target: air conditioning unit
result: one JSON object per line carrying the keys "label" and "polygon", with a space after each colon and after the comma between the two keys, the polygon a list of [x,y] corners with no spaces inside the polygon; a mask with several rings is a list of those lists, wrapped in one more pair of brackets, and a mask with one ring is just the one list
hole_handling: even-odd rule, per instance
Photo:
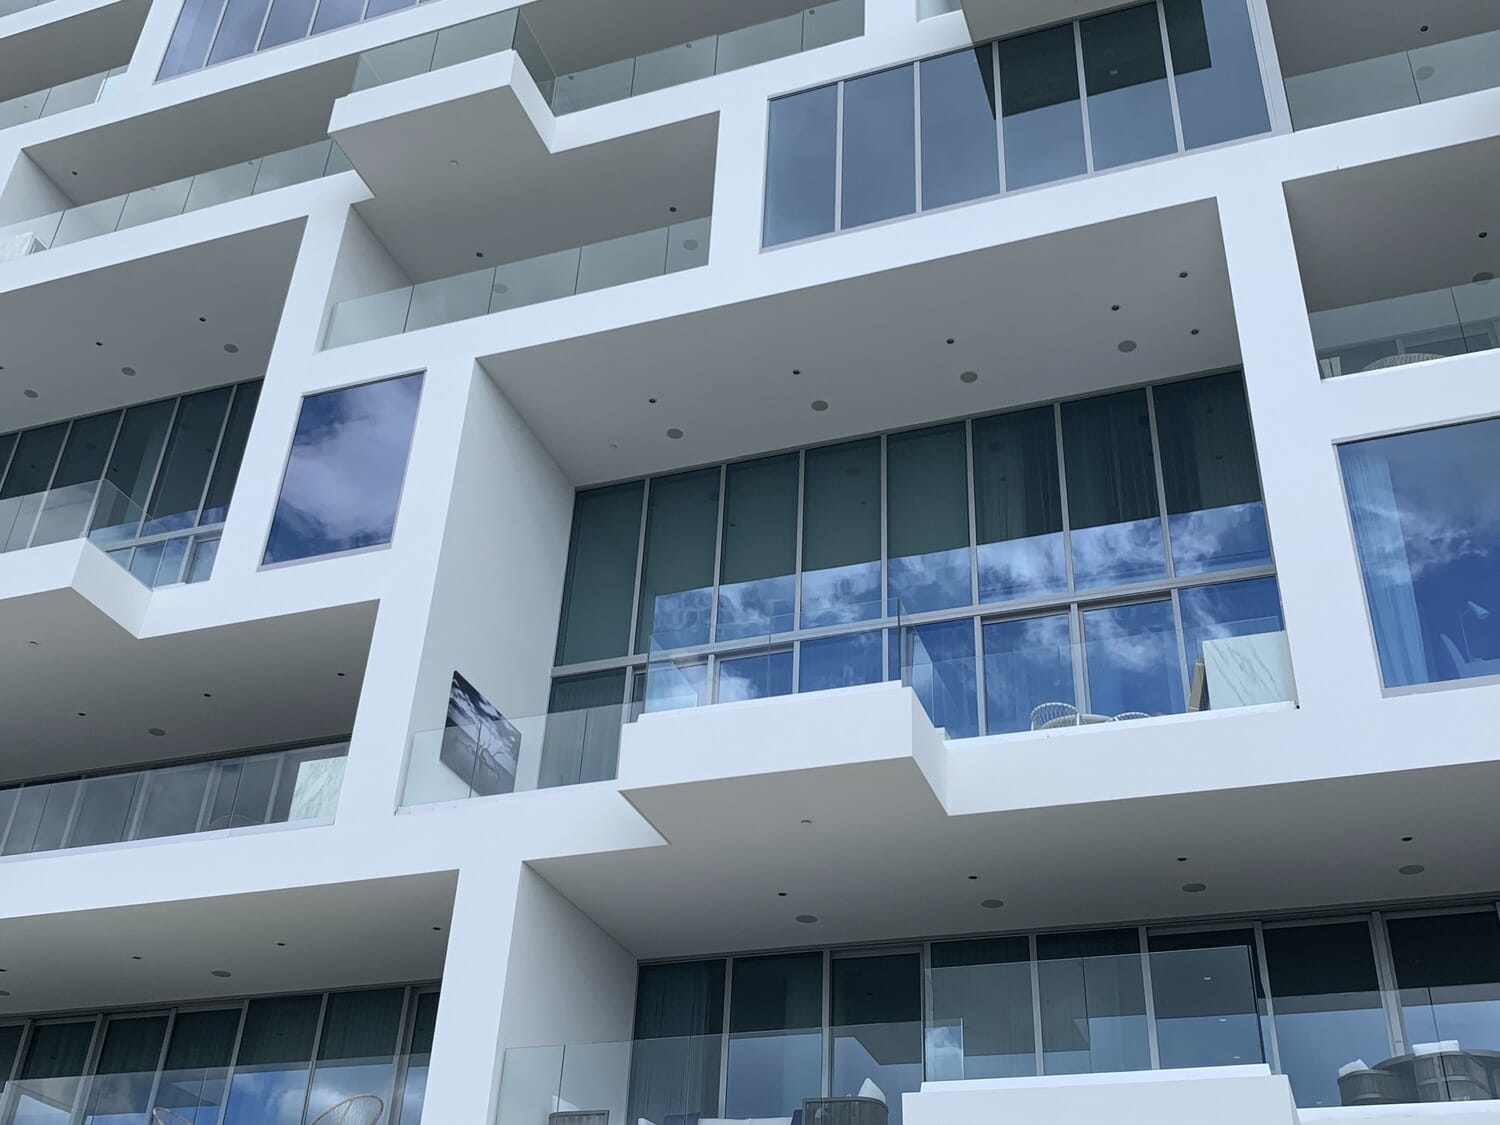
{"label": "air conditioning unit", "polygon": [[16,259],[47,249],[46,245],[28,230],[17,233],[0,234],[0,263]]}

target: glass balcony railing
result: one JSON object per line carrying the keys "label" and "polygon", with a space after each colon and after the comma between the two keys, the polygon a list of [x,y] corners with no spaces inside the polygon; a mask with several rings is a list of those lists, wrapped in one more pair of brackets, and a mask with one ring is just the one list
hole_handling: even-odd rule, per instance
{"label": "glass balcony railing", "polygon": [[1492,279],[1466,285],[1313,313],[1310,320],[1321,372],[1324,378],[1396,367],[1500,347],[1500,283]]}
{"label": "glass balcony railing", "polygon": [[863,32],[864,0],[832,0],[787,16],[577,72],[557,76],[549,83],[534,73],[555,114],[563,114],[582,110],[784,57],[860,36]]}
{"label": "glass balcony railing", "polygon": [[711,221],[706,217],[473,272],[343,301],[333,308],[323,346],[333,348],[417,330],[700,267],[707,264]]}
{"label": "glass balcony railing", "polygon": [[1430,102],[1500,86],[1500,30],[1440,43],[1287,78],[1285,85],[1294,128],[1303,129]]}
{"label": "glass balcony railing", "polygon": [[0,788],[0,854],[9,856],[305,820],[328,820],[335,814],[348,746],[346,742],[54,780]]}
{"label": "glass balcony railing", "polygon": [[107,481],[92,480],[23,495],[0,496],[0,553],[87,538],[149,588],[178,583],[196,583],[211,576],[223,522],[179,528],[179,518],[153,519],[144,508]]}
{"label": "glass balcony railing", "polygon": [[537,80],[541,81],[532,64],[540,57],[530,46],[526,35],[517,36],[518,12],[511,10],[492,14],[433,32],[377,47],[363,53],[358,60],[351,92],[368,89],[512,49],[517,49]]}
{"label": "glass balcony railing", "polygon": [[122,66],[107,71],[57,85],[48,89],[19,96],[0,103],[0,130],[103,100],[107,97],[112,85],[112,80],[124,73],[126,67]]}
{"label": "glass balcony railing", "polygon": [[336,144],[330,139],[110,198],[89,203],[0,228],[0,262],[9,255],[18,256],[79,241],[327,176],[351,167]]}

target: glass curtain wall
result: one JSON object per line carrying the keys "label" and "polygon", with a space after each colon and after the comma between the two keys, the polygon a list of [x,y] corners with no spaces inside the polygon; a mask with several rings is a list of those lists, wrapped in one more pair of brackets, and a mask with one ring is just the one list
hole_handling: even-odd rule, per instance
{"label": "glass curtain wall", "polygon": [[413,1125],[420,1120],[438,991],[430,987],[398,987],[211,1003],[186,1008],[13,1022],[0,1027],[0,1121],[7,1125],[150,1125],[157,1120],[208,1125],[302,1125],[349,1098],[362,1098],[392,1125]]}
{"label": "glass curtain wall", "polygon": [[[576,501],[552,710],[599,723],[588,769],[558,734],[554,785],[612,766],[617,734],[603,729],[623,709],[653,711],[904,679],[916,689],[934,720],[954,738],[1028,730],[1061,719],[1138,717],[1290,699],[1290,670],[1242,378],[1231,372],[590,490]],[[1246,661],[1273,669],[1269,680],[1238,675]]]}
{"label": "glass curtain wall", "polygon": [[261,388],[257,380],[0,436],[0,552],[88,537],[149,586],[209,578],[221,526],[225,521]]}
{"label": "glass curtain wall", "polygon": [[1264,1064],[1289,1077],[1297,1104],[1302,1107],[1500,1099],[1500,910],[1484,905],[1301,921],[1275,920],[981,937],[869,949],[836,949],[641,966],[631,1076],[632,1119],[659,1120],[650,1107],[686,1106],[672,1111],[720,1117],[719,1035],[725,1035],[724,1118],[790,1118],[807,1099],[867,1097],[885,1100],[894,1120],[901,1093],[919,1089],[922,1081]]}
{"label": "glass curtain wall", "polygon": [[763,245],[778,245],[1268,132],[1270,123],[1255,35],[1245,0],[1155,0],[1093,17],[775,99],[770,104]]}

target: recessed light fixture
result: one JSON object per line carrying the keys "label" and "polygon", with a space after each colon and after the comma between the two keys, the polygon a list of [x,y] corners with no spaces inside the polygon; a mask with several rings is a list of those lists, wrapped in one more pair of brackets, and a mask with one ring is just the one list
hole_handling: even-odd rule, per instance
{"label": "recessed light fixture", "polygon": [[669,213],[677,213],[678,209],[676,205],[671,205],[668,209]]}
{"label": "recessed light fixture", "polygon": [[230,978],[233,974],[231,972],[220,969],[218,970],[211,970],[210,975],[217,978],[224,979]]}
{"label": "recessed light fixture", "polygon": [[27,388],[22,391],[25,398],[32,399],[36,399],[40,396],[36,390]]}
{"label": "recessed light fixture", "polygon": [[199,315],[198,319],[200,323],[206,323],[208,319],[204,316]]}
{"label": "recessed light fixture", "polygon": [[971,370],[960,373],[959,378],[962,383],[971,384],[978,380],[978,373]]}
{"label": "recessed light fixture", "polygon": [[460,167],[460,162],[456,159],[450,159],[448,163],[450,167]]}
{"label": "recessed light fixture", "polygon": [[500,294],[505,294],[509,292],[509,288],[507,284],[498,282],[493,287],[493,292]]}
{"label": "recessed light fixture", "polygon": [[804,924],[815,924],[818,920],[818,916],[810,914],[800,914],[795,916],[795,920],[799,923]]}
{"label": "recessed light fixture", "polygon": [[1210,975],[1204,975],[1201,979],[1205,982],[1211,982],[1214,978]]}
{"label": "recessed light fixture", "polygon": [[148,735],[159,737],[166,735],[164,729],[157,727],[152,727],[147,730]]}
{"label": "recessed light fixture", "polygon": [[0,990],[0,997],[7,997],[12,996],[10,992],[6,990]]}
{"label": "recessed light fixture", "polygon": [[1132,339],[1126,339],[1121,341],[1117,345],[1117,350],[1123,353],[1129,353],[1135,351],[1137,347],[1137,342]]}
{"label": "recessed light fixture", "polygon": [[651,405],[657,404],[658,400],[656,397],[648,397],[648,404],[653,404]]}
{"label": "recessed light fixture", "polygon": [[1478,233],[1478,238],[1482,239],[1486,239],[1488,236],[1488,231],[1482,231]]}
{"label": "recessed light fixture", "polygon": [[102,341],[95,341],[95,347],[102,347],[104,346]]}
{"label": "recessed light fixture", "polygon": [[784,891],[778,891],[777,894],[778,897],[788,897],[788,892]]}
{"label": "recessed light fixture", "polygon": [[284,948],[287,943],[283,941],[279,941],[275,943],[277,947]]}
{"label": "recessed light fixture", "polygon": [[946,338],[946,342],[949,346],[955,343],[955,338]]}
{"label": "recessed light fixture", "polygon": [[968,880],[973,881],[978,880],[979,876],[976,874],[971,874],[967,876]]}
{"label": "recessed light fixture", "polygon": [[144,959],[141,955],[132,955],[132,960],[139,961]]}
{"label": "recessed light fixture", "polygon": [[344,678],[346,676],[346,672],[340,671],[336,672],[336,676],[340,678]]}
{"label": "recessed light fixture", "polygon": [[1113,304],[1111,307],[1111,311],[1117,312],[1121,310],[1121,305],[1117,304]]}
{"label": "recessed light fixture", "polygon": [[1180,279],[1187,279],[1189,276],[1189,271],[1180,271],[1178,275]]}
{"label": "recessed light fixture", "polygon": [[239,349],[238,345],[231,343],[226,343],[223,345],[223,349],[226,353],[233,354],[238,353]]}
{"label": "recessed light fixture", "polygon": [[27,643],[29,647],[40,647],[40,642],[35,640],[29,640]]}
{"label": "recessed light fixture", "polygon": [[825,412],[829,407],[827,400],[814,400],[811,404],[811,409],[816,412]]}
{"label": "recessed light fixture", "polygon": [[137,373],[135,368],[131,366],[123,366],[121,369],[122,374],[129,377],[134,377]]}
{"label": "recessed light fixture", "polygon": [[694,238],[689,238],[684,240],[683,245],[686,250],[693,251],[697,249],[699,245],[698,240]]}
{"label": "recessed light fixture", "polygon": [[208,698],[212,698],[212,693],[204,692],[201,696],[206,699]]}
{"label": "recessed light fixture", "polygon": [[803,819],[799,822],[803,825],[811,825],[815,822],[811,819]]}
{"label": "recessed light fixture", "polygon": [[1198,336],[1200,333],[1200,329],[1196,328],[1190,330],[1190,335],[1194,336]]}
{"label": "recessed light fixture", "polygon": [[484,253],[481,251],[475,251],[475,257],[481,260],[484,256]]}
{"label": "recessed light fixture", "polygon": [[1421,25],[1420,30],[1421,32],[1426,33],[1429,29],[1429,25]]}
{"label": "recessed light fixture", "polygon": [[1397,871],[1402,875],[1411,876],[1422,874],[1426,869],[1424,865],[1418,864],[1402,865]]}
{"label": "recessed light fixture", "polygon": [[1430,65],[1423,65],[1417,67],[1414,72],[1414,77],[1421,82],[1432,78],[1435,73],[1435,68]]}
{"label": "recessed light fixture", "polygon": [[1183,863],[1188,861],[1188,857],[1184,856],[1178,856],[1176,862]]}
{"label": "recessed light fixture", "polygon": [[76,713],[78,717],[86,717],[86,712],[81,711]]}
{"label": "recessed light fixture", "polygon": [[1408,835],[1401,837],[1401,842],[1405,843],[1409,843],[1415,840],[1413,836]]}
{"label": "recessed light fixture", "polygon": [[989,898],[981,901],[979,905],[985,909],[998,909],[1005,905],[1003,900],[993,898]]}
{"label": "recessed light fixture", "polygon": [[435,932],[441,932],[442,928],[443,927],[434,925],[430,928]]}
{"label": "recessed light fixture", "polygon": [[803,371],[799,368],[792,369],[792,374],[795,376],[800,376]]}
{"label": "recessed light fixture", "polygon": [[1187,893],[1201,893],[1207,889],[1205,884],[1194,882],[1188,883],[1182,885],[1181,890]]}
{"label": "recessed light fixture", "polygon": [[680,428],[672,427],[665,432],[670,439],[676,440],[680,439],[684,436],[684,432]]}

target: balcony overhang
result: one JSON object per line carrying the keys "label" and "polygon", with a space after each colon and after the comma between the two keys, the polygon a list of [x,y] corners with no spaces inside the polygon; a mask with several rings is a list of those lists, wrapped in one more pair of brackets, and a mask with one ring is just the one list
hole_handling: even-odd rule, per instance
{"label": "balcony overhang", "polygon": [[[536,860],[533,867],[628,950],[642,958],[1199,916],[1327,908],[1336,905],[1470,894],[1492,889],[1500,827],[1492,813],[1500,763],[1488,762],[1271,784],[1247,782],[1241,769],[1277,737],[1299,744],[1282,719],[1300,714],[1292,709],[1199,717],[942,746],[907,688],[883,685],[644,717],[621,740],[621,792],[666,841],[660,846]],[[1451,857],[1417,879],[1398,871],[1419,857],[1401,835],[1421,840],[1425,855]],[[977,801],[965,757],[980,754],[992,783]],[[1181,766],[1207,754],[1224,761],[1218,783]],[[1049,775],[1052,804],[1030,806],[1039,773]],[[1330,854],[1358,857],[1345,864],[1309,862]],[[1171,777],[1187,772],[1193,780],[1171,789]]]}
{"label": "balcony overhang", "polygon": [[45,0],[34,7],[0,18],[0,101],[41,90],[86,75],[100,73],[127,62],[150,7],[150,0]]}
{"label": "balcony overhang", "polygon": [[515,51],[505,51],[351,94],[337,102],[328,129],[375,196],[356,209],[412,282],[447,277],[503,262],[519,260],[708,214],[711,210],[717,135],[717,115],[709,115],[587,144],[568,146],[557,140],[553,115]]}
{"label": "balcony overhang", "polygon": [[972,38],[977,42],[1014,35],[1025,31],[1091,15],[1118,7],[1118,0],[1010,0],[962,0],[962,8]]}

